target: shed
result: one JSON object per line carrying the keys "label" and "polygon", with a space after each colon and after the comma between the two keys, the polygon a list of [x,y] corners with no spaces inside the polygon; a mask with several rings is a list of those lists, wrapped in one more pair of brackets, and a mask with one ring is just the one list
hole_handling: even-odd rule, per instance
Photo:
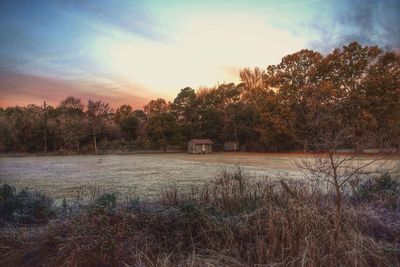
{"label": "shed", "polygon": [[239,143],[237,142],[232,141],[228,141],[224,143],[224,151],[238,151],[239,149]]}
{"label": "shed", "polygon": [[188,153],[195,154],[199,154],[204,153],[202,154],[210,153],[212,152],[212,148],[213,142],[209,139],[191,139],[188,143]]}

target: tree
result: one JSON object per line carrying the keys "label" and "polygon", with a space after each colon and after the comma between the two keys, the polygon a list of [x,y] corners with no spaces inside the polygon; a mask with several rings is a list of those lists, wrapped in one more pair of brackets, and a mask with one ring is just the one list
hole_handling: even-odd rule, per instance
{"label": "tree", "polygon": [[84,106],[80,99],[70,96],[65,99],[61,101],[58,107],[57,107],[60,111],[59,119],[60,123],[60,129],[64,145],[68,147],[74,147],[78,153],[80,149],[80,143],[83,138],[85,134],[84,129]]}
{"label": "tree", "polygon": [[176,144],[178,139],[178,134],[174,116],[168,112],[164,112],[166,113],[161,113],[153,116],[148,119],[146,126],[145,131],[148,138],[152,146],[162,148],[163,152],[166,152],[168,145]]}
{"label": "tree", "polygon": [[114,119],[115,123],[119,126],[122,132],[124,138],[128,140],[129,141],[137,139],[140,123],[139,119],[132,110],[132,107],[128,105],[123,105],[119,108],[118,108],[115,114]]}
{"label": "tree", "polygon": [[197,111],[198,120],[196,124],[197,126],[197,131],[196,133],[197,137],[202,138],[218,139],[218,136],[222,129],[223,122],[222,115],[219,111],[215,109],[215,105],[217,100],[215,91],[217,89],[203,89],[199,92],[197,92],[198,106],[198,113]]}
{"label": "tree", "polygon": [[241,145],[245,146],[245,149],[256,150],[260,147],[259,145],[260,137],[257,129],[260,125],[260,120],[259,114],[253,106],[247,103],[241,101],[237,103],[232,103],[228,105],[227,110],[228,114],[230,114],[230,123],[228,126],[228,133],[227,138],[234,141],[239,143]]}
{"label": "tree", "polygon": [[370,129],[381,152],[386,148],[396,147],[397,153],[400,151],[400,65],[400,55],[393,52],[386,52],[378,57],[374,64],[370,64],[365,77],[361,85],[360,96],[362,104],[363,116],[362,120],[367,122]]}
{"label": "tree", "polygon": [[133,111],[131,106],[129,105],[121,105],[116,111],[114,115],[114,120],[118,125],[122,119],[131,115]]}
{"label": "tree", "polygon": [[198,110],[197,109],[198,105],[195,91],[191,87],[187,87],[182,89],[174,100],[171,106],[171,110],[175,117],[179,128],[181,136],[184,140],[188,140],[200,135],[196,132],[197,128],[196,125],[198,120],[197,115]]}
{"label": "tree", "polygon": [[145,131],[147,139],[149,140],[152,146],[162,148],[165,153],[167,148],[170,144],[176,144],[179,139],[178,134],[176,122],[175,118],[171,112],[171,103],[168,103],[163,99],[160,98],[156,100],[151,100],[148,104],[144,106],[144,112],[146,115],[147,119],[145,127]]}
{"label": "tree", "polygon": [[308,89],[315,88],[315,73],[322,56],[320,53],[309,50],[302,50],[298,52],[287,56],[282,59],[281,63],[275,66],[269,66],[264,79],[268,87],[273,88],[277,88],[277,100],[279,104],[278,109],[276,113],[279,117],[278,123],[282,130],[295,141],[303,145],[304,151],[308,150],[309,142],[308,138],[310,134],[310,128],[306,128],[306,122],[309,121],[309,108],[307,104],[306,92]]}
{"label": "tree", "polygon": [[241,89],[242,112],[247,115],[243,117],[244,128],[247,131],[246,146],[253,150],[255,142],[266,147],[270,150],[278,151],[282,149],[286,150],[289,149],[293,139],[287,134],[287,128],[282,120],[282,114],[278,111],[280,107],[278,100],[277,88],[271,86],[267,72],[256,67],[254,70],[247,68],[240,71],[240,75],[242,83],[237,86],[243,89]]}
{"label": "tree", "polygon": [[347,123],[352,125],[356,129],[357,135],[370,135],[370,126],[365,123],[365,114],[362,107],[363,89],[363,84],[368,75],[368,70],[376,61],[382,52],[382,50],[375,46],[362,46],[356,42],[353,42],[348,45],[344,46],[340,49],[336,49],[321,60],[318,70],[317,77],[319,82],[324,84],[329,83],[330,93],[330,102],[334,105],[336,109],[340,109],[340,113],[343,114],[342,119],[347,121]]}
{"label": "tree", "polygon": [[81,101],[81,99],[72,96],[68,96],[67,98],[61,101],[58,107],[59,108],[68,113],[74,114],[78,114],[82,115],[83,113],[84,105]]}
{"label": "tree", "polygon": [[165,101],[164,99],[159,98],[156,100],[151,100],[148,104],[143,107],[144,113],[149,117],[168,112],[170,108],[170,104]]}
{"label": "tree", "polygon": [[101,101],[95,101],[89,100],[88,103],[87,107],[87,111],[86,111],[89,123],[89,125],[92,131],[93,139],[93,144],[95,153],[97,153],[97,136],[100,132],[101,128],[102,128],[105,121],[105,120],[109,118],[109,113],[111,110],[108,103],[105,103]]}
{"label": "tree", "polygon": [[[316,182],[321,186],[321,182],[325,183],[328,189],[334,191],[336,202],[336,210],[339,218],[341,212],[343,197],[343,192],[353,181],[374,173],[382,173],[389,170],[383,157],[381,156],[366,158],[361,158],[362,150],[371,144],[369,139],[360,139],[356,134],[356,129],[350,125],[338,123],[332,124],[334,121],[347,122],[335,113],[331,114],[325,114],[323,119],[318,122],[313,124],[318,130],[318,135],[314,137],[315,154],[308,158],[301,158],[294,160],[297,166],[302,170],[306,177]],[[339,149],[349,145],[353,148],[341,154]]]}
{"label": "tree", "polygon": [[239,75],[241,80],[243,84],[243,91],[242,89],[244,99],[247,101],[251,101],[253,97],[260,93],[260,92],[264,87],[265,83],[264,82],[265,71],[257,67],[253,69],[253,70],[249,68],[245,68],[241,70],[240,69]]}
{"label": "tree", "polygon": [[32,152],[41,151],[43,147],[43,122],[41,114],[42,110],[39,106],[29,105],[26,107],[22,107],[6,108],[3,113],[5,118],[2,122],[2,137],[5,148],[9,151]]}
{"label": "tree", "polygon": [[133,113],[134,116],[138,119],[140,127],[143,127],[147,119],[147,117],[143,110],[134,110]]}
{"label": "tree", "polygon": [[[269,66],[265,69],[255,68],[246,68],[240,71],[241,84],[224,84],[211,88],[200,88],[195,92],[191,87],[182,88],[172,103],[160,98],[151,101],[141,110],[134,110],[128,105],[121,105],[113,115],[108,104],[98,101],[89,101],[86,113],[80,99],[73,97],[65,98],[56,109],[46,105],[45,113],[39,106],[13,107],[0,110],[0,148],[9,151],[19,151],[36,152],[42,150],[44,135],[50,151],[62,148],[79,150],[81,145],[92,144],[97,152],[97,139],[104,138],[113,141],[117,140],[134,142],[142,145],[148,142],[164,148],[169,144],[185,141],[191,138],[210,138],[218,142],[235,140],[247,146],[251,150],[268,150],[281,151],[302,148],[306,151],[324,151],[345,149],[379,148],[383,152],[395,149],[400,153],[400,63],[399,54],[389,51],[383,52],[380,48],[373,46],[364,46],[353,42],[326,55],[310,50],[302,50],[284,57],[279,64]],[[91,134],[84,132],[89,129]]]}
{"label": "tree", "polygon": [[237,136],[237,111],[240,104],[240,98],[241,92],[239,87],[232,83],[227,84],[223,84],[218,87],[216,91],[217,95],[216,94],[217,100],[215,107],[222,115],[223,119],[223,127],[222,132],[220,135],[220,140],[224,141],[228,141],[232,140],[237,141],[238,137]]}
{"label": "tree", "polygon": [[[364,97],[361,93],[370,67],[374,64],[374,60],[379,53],[375,48],[363,47],[356,43],[352,43],[341,50],[337,49],[322,60],[317,66],[316,71],[315,82],[303,88],[304,103],[307,108],[308,118],[304,123],[304,129],[309,129],[310,139],[313,146],[313,151],[319,153],[310,160],[306,159],[296,161],[298,165],[302,170],[308,171],[313,179],[325,182],[335,193],[337,211],[339,220],[343,198],[343,190],[358,178],[380,171],[385,167],[385,162],[382,157],[366,158],[359,158],[363,150],[376,145],[372,137],[372,132],[361,106]],[[340,149],[347,149],[345,153],[340,153]]]}

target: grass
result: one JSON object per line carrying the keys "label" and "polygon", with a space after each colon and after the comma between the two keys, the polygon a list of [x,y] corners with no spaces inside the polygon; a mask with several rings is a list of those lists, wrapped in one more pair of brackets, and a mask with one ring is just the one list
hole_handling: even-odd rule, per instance
{"label": "grass", "polygon": [[382,201],[382,197],[375,198],[377,192],[387,192],[398,189],[398,180],[388,177],[361,184],[355,189],[358,194],[347,195],[338,229],[333,196],[303,182],[287,180],[275,181],[266,179],[254,181],[239,169],[235,172],[223,172],[211,182],[201,187],[195,187],[184,193],[175,188],[164,190],[160,199],[150,202],[141,202],[137,199],[121,204],[116,204],[114,193],[101,194],[86,206],[74,206],[64,202],[64,208],[55,208],[56,217],[33,225],[20,224],[11,217],[3,218],[3,225],[0,230],[0,265],[35,266],[400,266],[400,196],[389,193],[389,202]]}
{"label": "grass", "polygon": [[[307,158],[307,155],[287,154],[241,153],[228,153],[224,152],[205,155],[191,155],[186,153],[160,154],[115,155],[42,157],[0,158],[1,171],[0,176],[0,183],[9,183],[19,189],[28,188],[39,191],[53,198],[57,203],[61,202],[64,197],[68,200],[76,198],[79,190],[87,198],[91,197],[93,189],[100,186],[101,191],[116,192],[120,198],[133,190],[142,198],[157,199],[161,190],[168,183],[181,185],[180,189],[184,190],[191,186],[198,186],[210,181],[217,175],[222,167],[234,169],[236,164],[240,163],[245,171],[259,177],[268,176],[275,178],[280,176],[297,178],[301,173],[293,162],[294,158]],[[309,155],[310,160],[314,155]]]}
{"label": "grass", "polygon": [[[78,190],[82,188],[95,187],[99,185],[108,192],[117,192],[119,197],[128,194],[130,190],[136,188],[136,193],[142,198],[158,198],[161,189],[165,187],[166,183],[182,185],[182,189],[190,186],[201,185],[213,179],[215,175],[219,173],[221,166],[228,168],[234,168],[235,164],[241,162],[246,170],[260,176],[271,176],[286,175],[287,170],[296,174],[298,169],[290,163],[290,154],[281,156],[277,155],[246,153],[218,153],[205,155],[192,155],[184,153],[162,154],[111,155],[81,156],[34,157],[10,158],[0,158],[1,171],[0,176],[0,183],[9,183],[19,189],[28,188],[42,192],[59,202],[64,198],[71,199],[75,198]],[[90,197],[91,192],[84,192],[85,197]]]}

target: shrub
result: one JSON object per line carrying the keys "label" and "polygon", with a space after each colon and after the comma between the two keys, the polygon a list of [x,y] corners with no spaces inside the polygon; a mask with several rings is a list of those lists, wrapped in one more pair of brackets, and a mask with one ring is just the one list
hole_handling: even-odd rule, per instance
{"label": "shrub", "polygon": [[37,192],[32,192],[27,190],[23,190],[17,193],[14,187],[7,185],[2,185],[0,188],[0,217],[5,221],[9,221],[26,224],[37,223],[41,223],[45,222],[49,219],[54,216],[53,205],[53,200]]}
{"label": "shrub", "polygon": [[7,184],[3,184],[5,185],[0,186],[0,203],[2,203],[14,197],[16,193],[16,191],[14,187]]}
{"label": "shrub", "polygon": [[89,209],[94,212],[113,212],[116,206],[116,194],[114,193],[103,193],[95,199],[93,203],[89,206]]}
{"label": "shrub", "polygon": [[15,216],[18,221],[22,223],[36,223],[45,222],[49,219],[54,216],[54,212],[52,208],[53,204],[53,200],[52,199],[37,192],[33,192],[26,190],[21,190],[16,196],[16,211]]}
{"label": "shrub", "polygon": [[15,206],[15,198],[16,192],[15,188],[9,185],[5,184],[0,187],[0,218],[6,219],[10,219],[12,216],[14,212]]}
{"label": "shrub", "polygon": [[261,207],[265,203],[265,199],[271,196],[272,192],[277,185],[270,183],[266,180],[262,181],[251,180],[253,178],[247,175],[239,168],[237,170],[231,172],[224,170],[211,182],[206,184],[202,187],[197,187],[191,188],[190,192],[178,192],[177,188],[173,187],[163,192],[162,202],[168,205],[175,206],[179,206],[189,202],[198,206],[206,207],[209,209],[221,211],[226,214],[245,213],[250,213]]}
{"label": "shrub", "polygon": [[388,208],[399,208],[400,202],[400,183],[398,179],[391,177],[388,173],[378,177],[368,179],[356,186],[355,191],[355,197],[360,201],[365,201],[370,202],[374,201],[376,203],[382,204]]}

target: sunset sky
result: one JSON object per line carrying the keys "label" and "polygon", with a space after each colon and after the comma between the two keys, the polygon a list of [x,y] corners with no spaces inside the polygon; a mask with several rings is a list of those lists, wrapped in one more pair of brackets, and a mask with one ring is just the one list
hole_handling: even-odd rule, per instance
{"label": "sunset sky", "polygon": [[283,56],[305,48],[315,49],[323,53],[354,40],[364,44],[376,44],[393,49],[400,49],[400,1],[394,0],[371,1],[367,0],[346,1],[342,0],[264,1],[164,1],[48,0],[1,0],[0,5],[0,106],[40,104],[45,100],[54,105],[67,96],[71,95],[80,97],[85,101],[91,99],[108,101],[114,108],[124,103],[139,108],[149,100],[159,97],[172,101],[181,88],[188,86],[196,89],[202,86],[211,86],[226,82],[239,82],[238,71],[244,67],[265,66],[278,63]]}

